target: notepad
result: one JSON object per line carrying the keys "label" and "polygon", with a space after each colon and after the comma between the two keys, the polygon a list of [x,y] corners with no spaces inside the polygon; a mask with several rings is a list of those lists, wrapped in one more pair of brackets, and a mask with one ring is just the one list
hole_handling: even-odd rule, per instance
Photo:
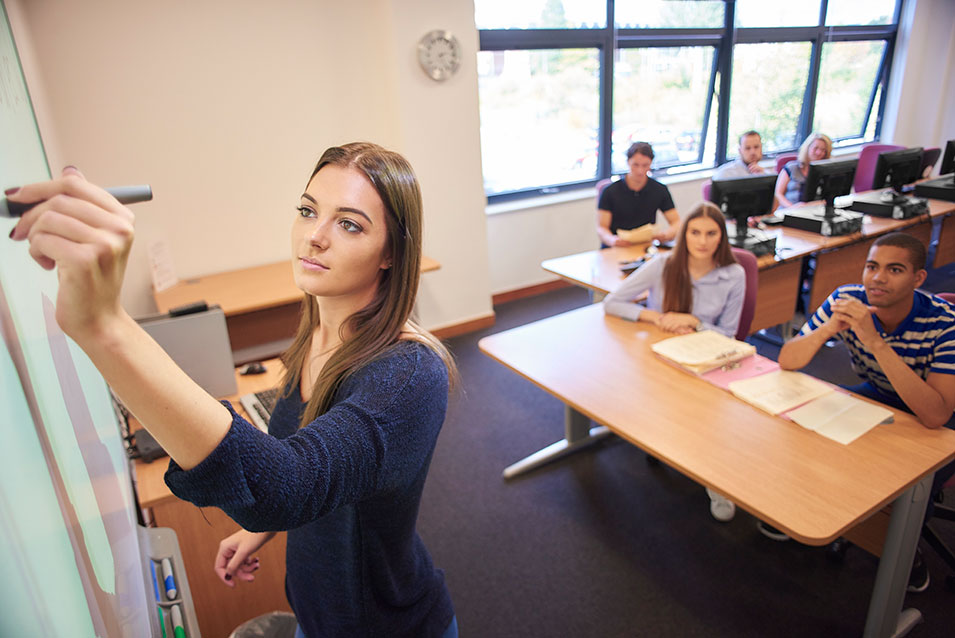
{"label": "notepad", "polygon": [[786,415],[799,425],[840,443],[846,445],[879,424],[893,421],[893,413],[889,410],[838,391],[831,391],[790,412]]}
{"label": "notepad", "polygon": [[704,331],[668,338],[653,344],[650,348],[661,356],[697,374],[701,374],[739,361],[756,353],[756,348],[750,344],[726,336],[711,330]]}
{"label": "notepad", "polygon": [[618,229],[615,234],[622,239],[631,243],[641,243],[650,242],[657,231],[656,224],[649,223],[642,226],[632,229],[627,230],[623,229]]}
{"label": "notepad", "polygon": [[763,410],[775,415],[788,411],[832,391],[831,386],[804,373],[784,370],[780,370],[746,379],[732,382],[727,386],[734,395]]}

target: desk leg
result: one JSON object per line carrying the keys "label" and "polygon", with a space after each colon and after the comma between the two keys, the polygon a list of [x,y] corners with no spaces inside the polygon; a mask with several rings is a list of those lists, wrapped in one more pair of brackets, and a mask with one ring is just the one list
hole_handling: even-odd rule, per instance
{"label": "desk leg", "polygon": [[586,447],[597,441],[606,437],[611,434],[610,430],[603,426],[590,427],[590,419],[569,406],[565,405],[565,438],[511,465],[504,470],[503,477],[507,479],[528,472],[552,461],[557,460]]}
{"label": "desk leg", "polygon": [[921,619],[921,613],[915,609],[902,610],[903,600],[923,521],[934,474],[929,474],[897,498],[894,502],[868,612],[864,634],[865,638],[886,638],[906,635]]}

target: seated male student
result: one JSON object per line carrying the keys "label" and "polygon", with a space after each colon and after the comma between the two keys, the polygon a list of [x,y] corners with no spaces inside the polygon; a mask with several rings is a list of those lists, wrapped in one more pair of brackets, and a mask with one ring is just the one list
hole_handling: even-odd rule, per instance
{"label": "seated male student", "polygon": [[[865,381],[850,390],[913,414],[927,428],[955,427],[955,305],[917,289],[925,280],[926,249],[918,239],[903,233],[891,233],[878,238],[869,251],[862,275],[862,284],[843,285],[836,289],[808,320],[798,335],[781,347],[778,362],[783,369],[798,369],[807,365],[827,340],[836,337],[845,343],[853,370]],[[918,553],[910,578],[909,591],[923,591],[928,585],[928,572]],[[932,491],[933,497],[955,472],[955,461],[937,471]],[[930,498],[928,516],[934,501]],[[760,530],[772,537],[762,525]]]}
{"label": "seated male student", "polygon": [[623,178],[607,186],[600,195],[597,214],[597,232],[602,248],[610,246],[628,246],[632,244],[616,234],[618,229],[629,230],[654,222],[658,211],[662,212],[669,225],[667,230],[657,232],[652,238],[661,241],[672,241],[679,227],[679,216],[667,186],[648,176],[654,155],[651,145],[644,142],[636,142],[628,148],[627,157],[629,171]]}
{"label": "seated male student", "polygon": [[713,176],[713,180],[721,180],[745,177],[752,175],[758,175],[766,173],[765,169],[758,163],[762,160],[762,147],[760,134],[754,130],[750,130],[743,133],[739,139],[739,155],[736,159],[721,166],[716,170]]}

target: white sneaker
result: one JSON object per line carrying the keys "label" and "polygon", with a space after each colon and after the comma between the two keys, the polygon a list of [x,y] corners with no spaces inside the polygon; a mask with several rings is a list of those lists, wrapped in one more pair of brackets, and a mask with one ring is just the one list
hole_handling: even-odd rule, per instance
{"label": "white sneaker", "polygon": [[734,503],[726,498],[716,493],[707,487],[706,491],[711,501],[710,510],[713,517],[717,520],[723,522],[731,521],[735,515],[736,508]]}

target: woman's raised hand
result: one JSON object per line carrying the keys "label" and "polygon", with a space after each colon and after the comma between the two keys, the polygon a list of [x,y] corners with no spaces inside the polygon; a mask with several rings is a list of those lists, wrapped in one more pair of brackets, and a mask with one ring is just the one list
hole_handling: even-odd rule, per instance
{"label": "woman's raised hand", "polygon": [[48,270],[56,267],[59,281],[59,289],[56,306],[56,318],[62,330],[78,341],[86,334],[102,334],[109,330],[110,320],[124,314],[119,298],[127,260],[133,239],[133,213],[103,189],[87,181],[81,172],[73,167],[67,167],[57,179],[27,185],[7,194],[8,200],[25,203],[39,202],[22,216],[10,237],[15,240],[29,240],[30,254],[39,265]]}

